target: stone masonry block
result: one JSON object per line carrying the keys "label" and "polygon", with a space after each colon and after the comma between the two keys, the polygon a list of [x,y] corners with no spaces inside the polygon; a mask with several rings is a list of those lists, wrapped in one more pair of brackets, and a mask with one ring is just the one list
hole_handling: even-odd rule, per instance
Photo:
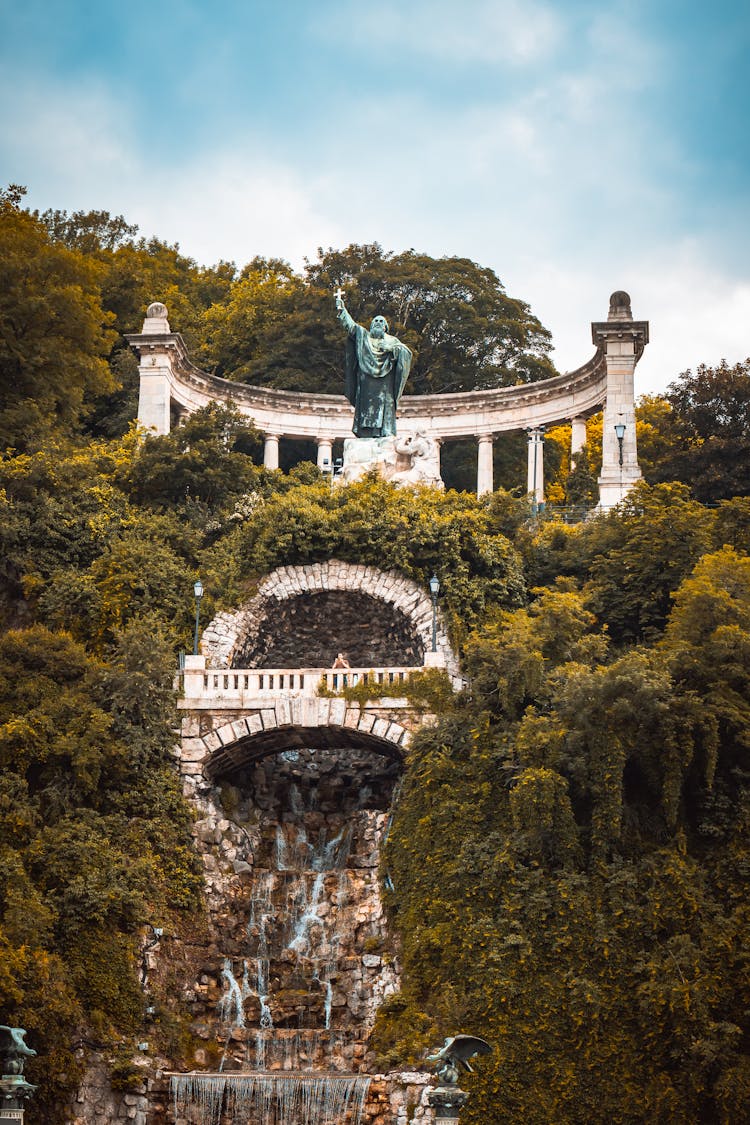
{"label": "stone masonry block", "polygon": [[343,727],[350,729],[357,729],[360,718],[360,708],[357,706],[351,706],[347,708],[344,720]]}
{"label": "stone masonry block", "polygon": [[282,697],[277,700],[275,707],[278,726],[289,726],[292,722],[292,714],[291,701]]}
{"label": "stone masonry block", "polygon": [[343,726],[347,707],[346,700],[342,699],[330,699],[329,722],[331,726]]}
{"label": "stone masonry block", "polygon": [[405,732],[404,728],[399,723],[391,722],[388,726],[386,734],[387,739],[395,744],[399,744],[402,737]]}
{"label": "stone masonry block", "polygon": [[247,717],[245,721],[246,721],[248,732],[251,736],[260,733],[263,729],[263,724],[259,714],[255,713]]}
{"label": "stone masonry block", "polygon": [[223,744],[216,731],[212,731],[204,736],[202,740],[206,749],[209,754],[213,753],[219,749]]}
{"label": "stone masonry block", "polygon": [[234,736],[237,741],[246,738],[249,732],[246,721],[243,719],[239,719],[232,723],[231,725]]}

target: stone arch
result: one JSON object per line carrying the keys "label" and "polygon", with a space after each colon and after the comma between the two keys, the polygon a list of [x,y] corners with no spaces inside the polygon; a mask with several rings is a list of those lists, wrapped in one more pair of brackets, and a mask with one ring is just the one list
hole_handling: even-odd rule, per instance
{"label": "stone arch", "polygon": [[[329,560],[322,562],[298,566],[282,566],[265,577],[253,599],[233,613],[223,612],[216,615],[203,634],[201,647],[210,667],[229,668],[241,650],[252,644],[269,615],[287,600],[322,591],[341,591],[366,596],[384,602],[408,620],[426,653],[432,649],[432,602],[429,594],[416,583],[395,571],[382,571],[373,567]],[[438,610],[437,651],[451,676],[459,676],[458,663],[450,645],[442,616]]]}
{"label": "stone arch", "polygon": [[410,732],[403,726],[387,717],[381,717],[341,698],[294,698],[277,700],[274,705],[256,714],[224,723],[200,738],[204,751],[202,763],[203,773],[210,778],[229,774],[256,759],[285,750],[299,747],[322,749],[366,749],[402,763],[410,740]]}

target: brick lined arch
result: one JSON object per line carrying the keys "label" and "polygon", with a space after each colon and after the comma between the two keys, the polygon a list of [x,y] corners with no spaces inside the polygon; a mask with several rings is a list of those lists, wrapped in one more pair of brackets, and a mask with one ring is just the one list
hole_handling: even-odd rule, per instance
{"label": "brick lined arch", "polygon": [[[201,647],[210,667],[230,668],[237,654],[251,646],[269,615],[285,601],[321,591],[341,591],[365,595],[388,604],[407,618],[426,653],[431,650],[432,606],[430,595],[416,583],[395,571],[382,571],[372,567],[331,560],[307,565],[280,567],[266,576],[253,599],[234,613],[224,612],[218,614],[204,631]],[[450,645],[441,617],[438,612],[437,651],[442,655],[449,675],[459,675],[458,663]]]}

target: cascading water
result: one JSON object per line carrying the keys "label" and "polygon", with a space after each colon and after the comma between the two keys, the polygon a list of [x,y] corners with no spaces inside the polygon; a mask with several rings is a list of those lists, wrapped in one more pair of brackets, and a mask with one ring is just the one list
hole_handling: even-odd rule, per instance
{"label": "cascading water", "polygon": [[356,1125],[360,1122],[370,1081],[368,1077],[304,1075],[283,1076],[254,1074],[230,1075],[189,1075],[172,1076],[172,1094],[175,1120],[189,1119],[193,1108],[198,1107],[200,1125],[221,1125],[225,1122],[237,1125],[313,1125],[341,1125],[349,1121]]}
{"label": "cascading water", "polygon": [[[249,795],[235,816],[244,816],[254,835],[252,875],[244,881],[246,910],[243,932],[234,928],[225,941],[226,956],[217,975],[221,990],[216,1009],[223,1052],[220,1073],[173,1076],[175,1121],[209,1125],[256,1122],[267,1125],[359,1125],[367,1087],[367,1040],[377,1004],[396,984],[388,958],[382,958],[383,920],[377,881],[378,844],[398,767],[380,760],[375,777],[361,765],[357,776],[357,752],[290,751],[262,764],[244,781]],[[240,892],[233,901],[232,918],[239,918],[243,900]]]}

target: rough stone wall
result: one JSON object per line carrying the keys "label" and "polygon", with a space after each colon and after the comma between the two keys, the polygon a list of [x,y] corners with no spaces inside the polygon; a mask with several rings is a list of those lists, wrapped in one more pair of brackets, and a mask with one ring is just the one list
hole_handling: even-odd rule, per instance
{"label": "rough stone wall", "polygon": [[106,1061],[101,1056],[94,1056],[91,1060],[74,1102],[70,1107],[68,1118],[70,1125],[116,1125],[121,1122],[130,1125],[148,1125],[150,1102],[149,1092],[155,1081],[145,1073],[150,1069],[148,1060],[144,1058],[137,1060],[144,1070],[143,1082],[126,1092],[113,1090]]}
{"label": "rough stone wall", "polygon": [[[392,606],[407,618],[424,651],[431,647],[432,607],[430,595],[417,584],[394,571],[381,571],[376,568],[331,560],[302,566],[279,567],[263,580],[255,597],[235,613],[220,612],[204,631],[201,646],[210,666],[218,668],[237,667],[240,652],[253,651],[267,615],[276,613],[280,603],[316,592],[335,590],[364,595]],[[444,624],[438,611],[437,651],[443,655],[450,676],[459,676],[458,662],[452,651]]]}
{"label": "rough stone wall", "polygon": [[352,667],[418,666],[423,664],[424,648],[409,619],[396,607],[358,591],[326,590],[291,598],[277,604],[265,617],[252,644],[242,646],[232,662],[239,668],[331,668],[338,653],[345,652]]}

